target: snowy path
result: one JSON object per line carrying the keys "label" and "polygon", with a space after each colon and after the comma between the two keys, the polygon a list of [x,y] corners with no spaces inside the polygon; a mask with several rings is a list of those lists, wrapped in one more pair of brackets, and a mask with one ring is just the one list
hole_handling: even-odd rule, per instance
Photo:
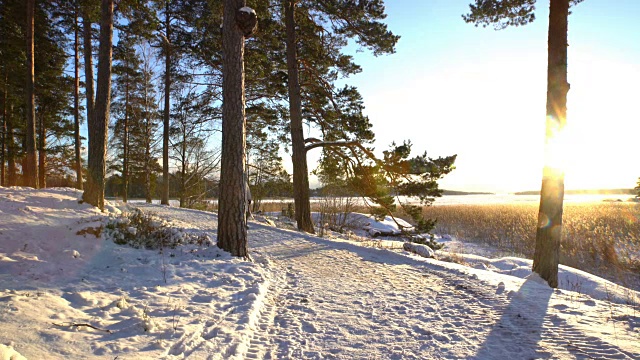
{"label": "snowy path", "polygon": [[[609,306],[605,303],[564,291],[554,291],[532,280],[514,282],[519,285],[513,289],[513,279],[497,284],[464,271],[380,249],[366,248],[346,242],[337,242],[250,222],[249,244],[254,260],[268,265],[272,278],[260,313],[241,353],[248,359],[447,359],[460,358],[483,359],[529,359],[538,358],[569,359],[640,359],[638,323],[606,320],[629,316],[629,311],[622,306]],[[187,222],[204,230],[215,231],[216,215],[151,205],[142,207],[157,214]],[[210,333],[210,329],[202,329],[202,333]]]}

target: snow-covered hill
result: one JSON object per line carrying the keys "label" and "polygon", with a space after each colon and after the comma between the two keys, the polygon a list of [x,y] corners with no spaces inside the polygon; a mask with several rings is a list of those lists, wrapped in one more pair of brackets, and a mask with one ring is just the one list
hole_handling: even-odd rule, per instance
{"label": "snow-covered hill", "polygon": [[[640,358],[640,312],[637,293],[575,269],[562,268],[561,289],[553,291],[529,271],[529,260],[513,258],[491,259],[461,253],[468,266],[414,256],[400,251],[374,248],[340,238],[326,239],[274,227],[258,218],[249,224],[249,244],[253,262],[232,258],[215,247],[181,246],[174,249],[146,250],[117,245],[96,232],[111,216],[117,216],[122,210],[111,204],[106,215],[78,202],[81,193],[71,189],[0,188],[0,358],[59,359],[318,359],[322,358],[345,359],[377,358],[386,359],[457,359],[606,358],[627,359]],[[178,229],[177,234],[205,233],[214,240],[217,222],[216,214],[154,205],[139,205],[145,211],[155,213]]]}

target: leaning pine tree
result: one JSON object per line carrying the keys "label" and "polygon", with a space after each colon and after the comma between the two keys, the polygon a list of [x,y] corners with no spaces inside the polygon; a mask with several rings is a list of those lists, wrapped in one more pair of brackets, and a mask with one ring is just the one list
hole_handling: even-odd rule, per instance
{"label": "leaning pine tree", "polygon": [[[570,4],[578,4],[583,0],[550,0],[550,7],[548,37],[548,56],[546,122],[545,153],[545,162],[543,173],[533,269],[554,288],[558,286],[558,275],[559,253],[562,229],[562,223],[564,188],[564,173],[558,161],[559,154],[554,146],[566,123],[568,83],[567,78],[568,17]],[[471,13],[463,16],[465,21],[486,26],[493,23],[498,30],[511,26],[525,25],[535,20],[535,0],[476,0],[475,4],[470,5]]]}
{"label": "leaning pine tree", "polygon": [[[371,50],[375,56],[393,53],[398,39],[382,21],[386,18],[384,0],[363,0],[358,2],[343,0],[282,0],[282,11],[286,34],[286,57],[292,153],[295,214],[298,230],[314,233],[314,226],[311,220],[307,152],[321,147],[324,155],[341,153],[340,148],[353,148],[372,142],[374,136],[368,118],[362,114],[362,99],[357,89],[347,86],[341,89],[335,87],[338,79],[360,72],[360,67],[353,62],[353,58],[341,52],[352,38],[359,46]],[[305,125],[316,129],[321,138],[305,138],[303,130]]]}
{"label": "leaning pine tree", "polygon": [[245,168],[246,160],[245,146],[246,138],[245,99],[244,86],[244,39],[252,34],[257,24],[257,18],[254,10],[247,7],[245,0],[225,0],[224,5],[223,32],[223,104],[222,147],[220,177],[220,189],[217,244],[222,249],[230,252],[233,256],[248,257],[247,244],[247,226],[245,214],[246,204],[246,196],[245,192],[246,182]]}

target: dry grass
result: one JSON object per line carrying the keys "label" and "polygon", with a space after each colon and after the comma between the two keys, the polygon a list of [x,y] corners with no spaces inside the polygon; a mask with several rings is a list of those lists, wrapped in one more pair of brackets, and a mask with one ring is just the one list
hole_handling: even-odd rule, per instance
{"label": "dry grass", "polygon": [[[564,209],[560,262],[566,265],[612,278],[617,278],[616,273],[640,272],[640,205],[631,203],[603,203],[566,203]],[[535,230],[538,208],[537,204],[496,204],[491,205],[449,205],[435,206],[425,209],[425,215],[438,219],[436,233],[449,234],[465,241],[476,241],[486,243],[516,255],[532,258],[535,245]]]}
{"label": "dry grass", "polygon": [[[560,257],[561,264],[587,271],[612,280],[623,281],[631,274],[640,275],[640,203],[619,203],[598,202],[594,203],[564,203],[563,230]],[[532,259],[535,246],[535,230],[537,222],[538,203],[515,203],[509,204],[465,205],[440,205],[424,208],[426,217],[439,219],[434,232],[438,234],[449,234],[463,241],[484,243],[492,246],[507,254]],[[291,198],[281,200],[268,200],[261,203],[259,211],[280,213],[292,202]],[[349,210],[354,212],[367,213],[371,210],[362,205],[353,205]],[[311,203],[312,211],[320,212],[325,204],[319,200]],[[407,218],[398,212],[397,217]]]}

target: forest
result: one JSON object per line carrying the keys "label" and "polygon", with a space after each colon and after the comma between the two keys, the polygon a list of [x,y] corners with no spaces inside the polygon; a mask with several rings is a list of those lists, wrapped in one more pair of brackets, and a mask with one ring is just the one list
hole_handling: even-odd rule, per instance
{"label": "forest", "polygon": [[[511,31],[509,41],[534,34],[519,50],[498,42],[506,50],[482,63],[475,56],[497,32],[474,38],[473,27],[501,29],[529,26],[541,14],[542,0],[467,0],[413,3],[373,0],[0,0],[0,358],[193,359],[396,359],[639,358],[640,320],[640,206],[629,190],[620,189],[581,203],[575,199],[590,192],[565,189],[564,142],[567,130],[568,94],[577,94],[569,109],[589,109],[589,100],[569,85],[569,64],[581,64],[568,56],[569,17],[584,0],[548,0],[548,23],[530,33]],[[542,154],[536,177],[539,191],[488,195],[478,184],[522,179],[512,174],[535,166],[528,151]],[[378,63],[400,54],[401,38],[416,30],[407,55],[421,67],[433,67],[426,77],[405,69],[406,61]],[[366,77],[379,85],[390,78],[400,84],[376,98],[356,78],[377,65]],[[457,174],[457,167],[474,168],[463,191],[442,190],[441,184]],[[532,128],[522,113],[510,113],[510,102],[519,98],[540,108]],[[584,153],[570,161],[588,160],[593,177],[610,177],[606,163]],[[379,102],[391,109],[382,120],[388,126],[380,131],[367,111]],[[541,84],[517,84],[526,66],[532,66]],[[594,115],[600,136],[615,119]],[[444,58],[427,60],[427,37],[431,51],[441,47]],[[437,121],[454,124],[450,133],[435,132]],[[420,86],[412,87],[397,74],[404,71]],[[535,139],[540,147],[513,145]],[[516,126],[509,128],[493,117],[503,117]],[[519,73],[510,74],[509,62],[517,63]],[[400,106],[396,95],[414,99]],[[403,33],[395,29],[412,16]],[[538,138],[524,128],[544,130]],[[477,151],[476,165],[465,156]],[[453,32],[467,43],[451,41]]]}
{"label": "forest", "polygon": [[[346,78],[363,71],[346,49],[352,45],[377,57],[394,53],[399,38],[387,26],[383,0],[264,1],[164,0],[40,1],[0,0],[0,66],[2,85],[1,185],[40,188],[58,186],[74,187],[83,191],[83,201],[103,209],[106,195],[127,200],[131,197],[142,197],[150,204],[155,197],[168,206],[170,197],[179,199],[180,207],[195,207],[210,197],[218,198],[219,224],[218,245],[237,256],[246,256],[246,207],[250,199],[293,194],[297,229],[312,234],[316,232],[311,218],[309,172],[317,176],[324,188],[341,193],[357,194],[373,204],[372,213],[382,218],[401,209],[418,231],[427,233],[435,227],[435,220],[424,217],[423,208],[443,193],[437,182],[455,169],[456,155],[435,158],[412,154],[412,142],[400,138],[383,151],[374,150],[375,135],[358,88],[344,84]],[[565,128],[567,93],[567,26],[570,7],[581,0],[550,2],[547,116],[547,152],[553,153],[553,140]],[[550,157],[544,168],[540,202],[540,223],[548,224],[537,228],[534,268],[554,286],[561,226],[565,176]],[[535,2],[515,0],[500,2],[477,1],[462,18],[469,23],[502,29],[534,22]],[[309,168],[308,155],[319,150],[320,158],[317,168]],[[292,175],[285,170],[282,155],[291,157]],[[420,205],[400,201],[400,196],[417,197]]]}

